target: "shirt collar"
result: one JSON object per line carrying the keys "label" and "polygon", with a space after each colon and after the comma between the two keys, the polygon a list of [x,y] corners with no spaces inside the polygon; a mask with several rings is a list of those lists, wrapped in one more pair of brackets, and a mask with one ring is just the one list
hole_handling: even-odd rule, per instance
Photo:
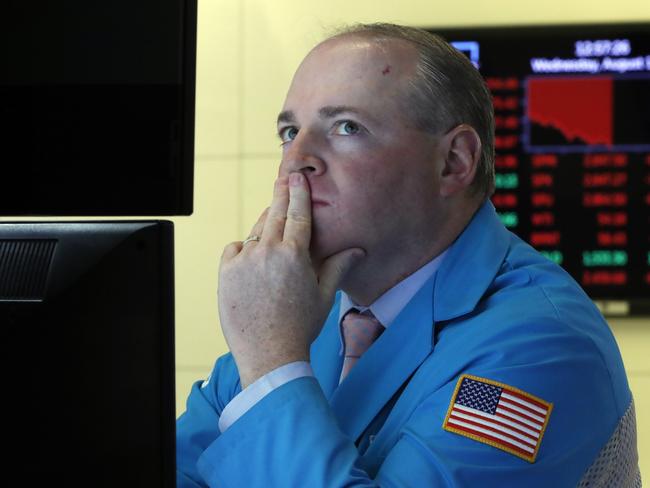
{"label": "shirt collar", "polygon": [[356,309],[361,313],[369,310],[384,327],[388,327],[407,304],[424,284],[438,269],[447,251],[446,250],[424,265],[415,272],[388,290],[378,298],[368,307],[357,305],[353,301],[345,292],[341,292],[341,298],[339,312],[339,325],[345,314],[352,309]]}

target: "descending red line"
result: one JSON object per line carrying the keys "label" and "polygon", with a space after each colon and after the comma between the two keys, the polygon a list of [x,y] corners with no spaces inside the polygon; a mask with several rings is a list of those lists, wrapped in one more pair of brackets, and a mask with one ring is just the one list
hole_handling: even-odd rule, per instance
{"label": "descending red line", "polygon": [[527,115],[530,121],[543,126],[550,126],[560,131],[569,143],[578,137],[590,145],[613,145],[613,81],[611,77],[573,77],[529,78],[528,84]]}

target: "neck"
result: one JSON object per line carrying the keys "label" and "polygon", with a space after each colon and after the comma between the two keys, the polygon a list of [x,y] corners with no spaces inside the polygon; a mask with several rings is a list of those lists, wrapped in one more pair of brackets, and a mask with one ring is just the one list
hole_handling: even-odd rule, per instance
{"label": "neck", "polygon": [[434,225],[414,235],[405,236],[391,246],[371,252],[349,272],[342,282],[340,288],[348,294],[356,304],[369,307],[380,296],[446,250],[462,232],[478,208],[474,206],[460,209],[451,215],[441,223]]}

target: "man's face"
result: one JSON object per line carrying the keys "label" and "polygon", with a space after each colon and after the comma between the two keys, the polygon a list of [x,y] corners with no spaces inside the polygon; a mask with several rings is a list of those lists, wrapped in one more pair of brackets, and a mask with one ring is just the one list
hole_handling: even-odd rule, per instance
{"label": "man's face", "polygon": [[417,52],[409,44],[399,41],[390,41],[380,44],[357,38],[345,37],[327,41],[312,51],[302,63],[295,75],[278,122],[278,132],[283,142],[283,153],[280,176],[299,170],[305,174],[311,188],[313,221],[312,256],[318,260],[350,247],[362,247],[368,255],[378,258],[408,249],[408,240],[426,237],[435,223],[440,164],[436,138],[413,127],[404,97],[416,68]]}

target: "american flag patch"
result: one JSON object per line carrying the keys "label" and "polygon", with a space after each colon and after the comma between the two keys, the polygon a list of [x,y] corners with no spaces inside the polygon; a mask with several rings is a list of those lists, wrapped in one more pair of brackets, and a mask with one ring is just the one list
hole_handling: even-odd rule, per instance
{"label": "american flag patch", "polygon": [[554,404],[545,401],[516,388],[490,380],[470,375],[464,374],[458,380],[443,426],[445,430],[459,434],[506,451],[530,462],[534,462],[544,434]]}

